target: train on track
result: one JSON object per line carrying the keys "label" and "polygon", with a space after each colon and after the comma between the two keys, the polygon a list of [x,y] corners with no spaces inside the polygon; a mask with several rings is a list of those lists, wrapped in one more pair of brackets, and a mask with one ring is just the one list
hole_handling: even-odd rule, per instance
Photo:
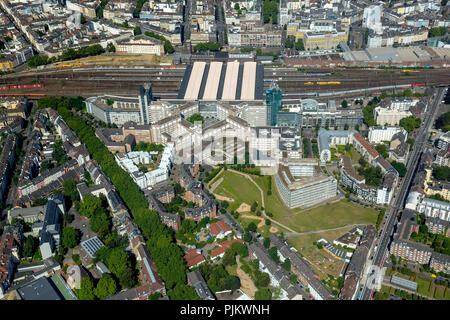
{"label": "train on track", "polygon": [[22,94],[16,93],[18,94],[0,94],[0,97],[25,97],[23,96],[30,97],[44,97],[47,95],[45,94],[33,94],[25,93],[27,94]]}
{"label": "train on track", "polygon": [[[317,85],[334,85],[341,84],[341,82],[339,81],[329,81],[327,82],[316,82]],[[314,82],[305,82],[304,85],[314,85]]]}
{"label": "train on track", "polygon": [[309,76],[324,76],[331,75],[331,72],[306,72],[306,75]]}
{"label": "train on track", "polygon": [[44,87],[44,85],[42,84],[36,84],[32,85],[20,85],[6,86],[2,86],[1,85],[0,90],[17,89],[28,88],[33,88]]}

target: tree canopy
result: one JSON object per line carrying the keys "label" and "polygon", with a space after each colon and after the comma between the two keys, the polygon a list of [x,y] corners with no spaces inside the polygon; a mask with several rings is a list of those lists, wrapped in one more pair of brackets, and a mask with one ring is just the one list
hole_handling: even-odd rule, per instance
{"label": "tree canopy", "polygon": [[217,42],[208,42],[204,43],[199,43],[194,46],[194,50],[195,52],[204,51],[219,51],[221,47],[221,44]]}
{"label": "tree canopy", "polygon": [[[119,167],[114,158],[114,155],[110,153],[103,143],[95,136],[95,129],[86,123],[85,119],[71,112],[71,106],[62,102],[68,98],[61,98],[49,97],[38,100],[38,109],[50,107],[58,111],[58,112],[69,126],[86,146],[92,158],[98,162],[104,172],[108,176],[128,208],[134,220],[140,229],[146,241],[150,254],[156,265],[159,274],[165,283],[168,294],[177,285],[186,285],[186,274],[187,270],[183,251],[175,242],[173,230],[164,225],[161,221],[156,211],[149,210],[145,196],[127,173],[123,169]],[[184,290],[179,290],[176,294],[183,294]],[[119,280],[121,286],[124,281],[120,282],[120,277],[116,276]],[[96,210],[90,210],[91,214]],[[128,272],[127,276],[132,273]]]}
{"label": "tree canopy", "polygon": [[89,277],[85,277],[81,279],[81,281],[80,288],[77,293],[79,301],[80,300],[93,300],[95,299],[94,290],[94,285],[92,281]]}
{"label": "tree canopy", "polygon": [[271,23],[272,24],[277,24],[278,22],[278,1],[274,0],[264,0],[263,5],[263,20],[265,24]]}
{"label": "tree canopy", "polygon": [[116,283],[114,279],[110,274],[104,273],[98,283],[94,291],[95,296],[100,299],[103,299],[116,293],[117,291],[117,287]]}
{"label": "tree canopy", "polygon": [[450,130],[450,112],[447,112],[438,117],[437,121],[436,119],[436,123],[435,125],[437,129],[441,129],[442,131],[446,132]]}
{"label": "tree canopy", "polygon": [[64,227],[62,234],[62,245],[68,248],[73,248],[79,244],[80,238],[79,232],[74,228],[72,227]]}
{"label": "tree canopy", "polygon": [[73,179],[70,179],[63,182],[63,192],[65,196],[70,197],[70,198],[72,201],[73,202],[77,201],[80,199],[78,191],[76,187],[77,182]]}
{"label": "tree canopy", "polygon": [[420,118],[417,118],[413,115],[409,116],[402,119],[401,119],[399,124],[402,127],[409,133],[415,129],[420,127],[421,123],[421,122]]}
{"label": "tree canopy", "polygon": [[450,167],[444,166],[438,166],[434,168],[432,174],[435,179],[439,180],[450,181]]}
{"label": "tree canopy", "polygon": [[255,292],[255,300],[271,300],[272,296],[272,294],[270,290],[268,289],[260,289]]}
{"label": "tree canopy", "polygon": [[400,177],[404,177],[406,173],[407,169],[405,165],[404,164],[399,162],[393,161],[391,164],[397,171],[398,172]]}

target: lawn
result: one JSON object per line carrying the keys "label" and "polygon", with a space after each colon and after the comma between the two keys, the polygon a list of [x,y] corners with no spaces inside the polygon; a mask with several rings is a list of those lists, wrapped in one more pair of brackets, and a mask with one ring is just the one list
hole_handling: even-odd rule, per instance
{"label": "lawn", "polygon": [[231,266],[229,265],[228,264],[225,268],[227,272],[231,275],[233,275],[237,276],[237,264]]}
{"label": "lawn", "polygon": [[391,287],[383,285],[382,284],[381,291],[382,292],[389,294],[393,294],[393,293],[395,289]]}
{"label": "lawn", "polygon": [[318,272],[321,279],[326,280],[328,279],[328,274],[332,274],[336,279],[339,275],[344,262],[333,257],[323,249],[319,249],[312,243],[324,237],[327,241],[332,241],[349,231],[351,227],[344,229],[300,236],[292,237],[288,237],[286,240],[300,252],[306,259],[312,263],[312,267]]}
{"label": "lawn", "polygon": [[418,283],[417,292],[425,296],[430,296],[431,292],[432,282],[431,280],[419,277],[416,277],[415,282],[417,282]]}
{"label": "lawn", "polygon": [[444,300],[445,298],[445,292],[446,288],[443,286],[438,285],[436,286],[435,287],[434,298],[438,300]]}
{"label": "lawn", "polygon": [[300,209],[291,209],[285,206],[279,197],[275,181],[275,176],[272,176],[272,195],[267,196],[268,180],[267,176],[263,176],[259,177],[253,176],[254,181],[259,185],[264,192],[265,202],[265,211],[273,214],[274,219],[298,232],[303,232],[335,228],[353,224],[375,224],[379,211],[368,208],[362,207],[356,204],[343,200],[339,202],[326,205],[309,210]]}
{"label": "lawn", "polygon": [[255,219],[247,218],[239,216],[238,221],[242,228],[246,229],[248,225],[252,222],[256,225],[258,226],[258,225],[261,221],[259,219]]}
{"label": "lawn", "polygon": [[236,210],[242,203],[246,203],[250,205],[255,201],[257,201],[259,205],[261,204],[260,193],[256,186],[250,181],[243,176],[238,174],[226,171],[219,176],[224,178],[220,185],[215,189],[214,193],[224,196],[229,197],[234,199],[234,201],[229,203],[231,210]]}
{"label": "lawn", "polygon": [[345,154],[349,156],[352,160],[357,161],[360,159],[361,156],[353,147],[349,150],[351,151],[345,151],[345,145],[336,145],[337,151],[338,152],[342,154]]}
{"label": "lawn", "polygon": [[293,215],[280,218],[280,222],[289,226],[293,229],[299,232],[304,232],[318,230],[330,229],[353,224],[375,224],[378,213],[378,211],[372,209],[361,207],[355,204],[343,200],[341,201],[316,208],[310,210],[297,213]]}
{"label": "lawn", "polygon": [[450,300],[450,290],[447,286],[444,297],[445,300]]}

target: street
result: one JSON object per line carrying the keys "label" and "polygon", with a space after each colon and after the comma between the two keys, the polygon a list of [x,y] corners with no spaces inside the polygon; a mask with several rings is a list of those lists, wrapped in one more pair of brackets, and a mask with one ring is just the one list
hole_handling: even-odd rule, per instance
{"label": "street", "polygon": [[[382,268],[391,239],[398,214],[403,207],[412,180],[415,174],[419,161],[421,155],[428,138],[428,134],[434,121],[445,88],[440,87],[437,94],[432,103],[431,108],[426,108],[428,109],[422,125],[415,141],[414,148],[410,155],[407,164],[407,172],[401,183],[401,185],[393,201],[394,206],[390,205],[387,210],[385,218],[387,222],[381,226],[381,237],[379,237],[378,252],[377,250],[371,264]],[[361,296],[361,300],[368,300],[372,299],[375,289],[370,289],[365,285]]]}

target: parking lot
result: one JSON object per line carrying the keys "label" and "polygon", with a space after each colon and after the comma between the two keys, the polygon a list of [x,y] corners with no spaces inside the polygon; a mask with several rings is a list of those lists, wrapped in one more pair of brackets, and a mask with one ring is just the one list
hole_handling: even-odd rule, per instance
{"label": "parking lot", "polygon": [[70,214],[73,215],[74,219],[72,223],[71,222],[71,226],[80,231],[81,237],[81,242],[91,238],[96,235],[95,233],[90,230],[89,221],[87,218],[80,216],[76,211],[73,206],[69,211]]}
{"label": "parking lot", "polygon": [[[73,227],[80,232],[81,238],[80,242],[82,242],[96,236],[96,234],[90,230],[89,220],[87,218],[80,216],[78,212],[72,207],[69,212],[74,218],[73,222],[71,223],[71,227]],[[72,254],[79,254],[81,260],[84,266],[88,267],[93,261],[82,247],[80,245],[71,250],[68,251],[67,258],[71,259]]]}

